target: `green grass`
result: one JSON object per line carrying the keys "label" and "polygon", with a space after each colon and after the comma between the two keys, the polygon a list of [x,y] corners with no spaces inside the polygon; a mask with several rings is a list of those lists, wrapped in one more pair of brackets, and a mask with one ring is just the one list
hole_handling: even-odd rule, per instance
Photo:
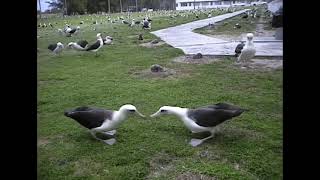
{"label": "green grass", "polygon": [[[60,36],[51,28],[37,30],[40,37],[38,41],[38,99],[38,179],[174,179],[181,174],[187,172],[215,177],[219,179],[282,179],[282,70],[272,71],[244,71],[232,66],[233,60],[228,58],[223,61],[205,65],[198,65],[171,63],[171,59],[184,54],[181,50],[165,45],[150,49],[138,46],[137,34],[144,32],[145,43],[157,37],[139,28],[130,28],[125,25],[117,24],[100,26],[100,30],[114,37],[114,44],[100,49],[98,58],[90,53],[66,50],[59,56],[52,55],[46,48],[49,43],[60,41],[65,44],[73,40],[85,39],[91,42],[95,41],[97,32],[91,31],[91,24],[82,28],[84,32],[78,37],[65,38]],[[219,102],[229,102],[251,110],[231,121],[225,123],[217,136],[195,149],[186,143],[193,137],[180,120],[172,116],[165,116],[155,119],[148,118],[142,119],[137,116],[132,116],[123,124],[119,128],[117,134],[117,143],[112,146],[108,146],[92,138],[88,131],[72,120],[67,118],[63,114],[65,109],[85,105],[117,109],[123,104],[130,103],[134,105],[144,114],[148,115],[157,111],[160,106],[167,105],[190,107],[195,107]],[[169,78],[140,78],[132,74],[144,70],[156,63],[176,70],[182,74]],[[170,16],[154,16],[152,24],[154,30],[187,22],[194,21],[193,17],[177,17],[175,24],[170,24]],[[79,17],[67,18],[68,23],[75,24],[79,23]],[[53,18],[40,21],[57,22],[62,26],[64,20]],[[201,18],[207,17],[202,13]]]}

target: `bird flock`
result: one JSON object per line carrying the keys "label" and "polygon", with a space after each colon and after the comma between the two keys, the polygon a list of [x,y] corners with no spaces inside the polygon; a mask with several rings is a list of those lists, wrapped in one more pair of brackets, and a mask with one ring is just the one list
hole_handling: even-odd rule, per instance
{"label": "bird flock", "polygon": [[[182,121],[186,128],[193,133],[210,132],[210,136],[203,139],[191,139],[189,144],[195,147],[207,140],[214,137],[220,126],[224,122],[233,119],[248,110],[231,104],[225,103],[219,103],[193,109],[189,108],[170,106],[163,106],[149,117],[154,118],[161,115],[174,115]],[[139,112],[136,107],[130,104],[122,105],[118,111],[106,109],[84,106],[65,111],[64,115],[69,118],[73,119],[84,127],[88,129],[94,138],[107,144],[112,145],[116,142],[115,136],[117,128],[127,119],[130,114],[136,114],[144,118],[147,117]],[[82,26],[91,20],[93,31],[97,30],[99,24],[108,23],[119,23],[127,25],[130,27],[140,26],[142,29],[151,30],[151,18],[157,15],[170,17],[170,19],[178,16],[185,17],[192,16],[197,19],[201,14],[211,18],[213,13],[217,14],[227,12],[233,12],[237,9],[229,8],[225,9],[219,8],[215,10],[181,11],[166,11],[150,12],[146,15],[140,12],[138,16],[142,20],[137,20],[132,18],[130,23],[130,14],[129,12],[126,20],[122,15],[112,19],[110,15],[89,15],[90,19],[81,20],[78,26],[74,27],[66,23],[64,28],[58,29],[58,33],[62,36],[68,37],[77,36],[81,31],[80,25]],[[97,53],[103,46],[112,44],[113,38],[107,35],[103,37],[101,33],[96,33],[96,42],[90,43],[86,40],[80,40],[76,42],[68,42],[66,48],[78,51],[93,52]],[[238,62],[246,61],[255,56],[255,50],[253,42],[253,33],[247,33],[247,43],[242,42],[235,48],[235,54]],[[48,45],[48,49],[55,54],[60,54],[65,47],[61,42]],[[256,11],[251,11],[244,14],[242,18],[257,17]],[[39,23],[38,28],[55,28],[52,24]],[[107,140],[97,137],[97,133],[101,133],[109,137]],[[234,28],[241,28],[241,24],[236,24]],[[139,40],[143,40],[142,34],[139,34]],[[215,27],[214,22],[208,25]]]}

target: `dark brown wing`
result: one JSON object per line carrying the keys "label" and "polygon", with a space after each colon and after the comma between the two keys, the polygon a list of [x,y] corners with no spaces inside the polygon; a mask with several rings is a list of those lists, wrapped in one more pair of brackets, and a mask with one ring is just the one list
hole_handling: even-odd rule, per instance
{"label": "dark brown wing", "polygon": [[207,107],[209,108],[204,108],[192,109],[188,111],[188,117],[189,117],[195,121],[198,125],[205,127],[213,127],[222,123],[227,120],[231,119],[234,117],[238,116],[244,112],[244,110],[240,109],[235,110],[221,109],[215,108],[211,108]]}
{"label": "dark brown wing", "polygon": [[113,113],[113,111],[101,109],[100,108],[80,107],[73,110],[65,112],[65,116],[69,117],[73,119],[83,126],[89,129],[100,127],[106,119],[107,119],[111,120]]}

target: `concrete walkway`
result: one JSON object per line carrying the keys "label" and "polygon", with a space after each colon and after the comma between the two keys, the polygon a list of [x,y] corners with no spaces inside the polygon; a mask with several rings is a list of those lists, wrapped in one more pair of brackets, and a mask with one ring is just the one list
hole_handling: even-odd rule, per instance
{"label": "concrete walkway", "polygon": [[[206,26],[210,23],[217,22],[239,15],[251,9],[245,9],[237,12],[229,13],[214,17],[196,21],[156,31],[150,32],[159,37],[168,44],[176,48],[182,49],[185,54],[193,54],[200,53],[204,55],[234,55],[235,48],[239,42],[232,42],[207,36],[192,32],[192,30],[200,28]],[[256,49],[256,56],[283,56],[283,41],[274,41],[270,42],[261,40],[259,41],[254,41]]]}

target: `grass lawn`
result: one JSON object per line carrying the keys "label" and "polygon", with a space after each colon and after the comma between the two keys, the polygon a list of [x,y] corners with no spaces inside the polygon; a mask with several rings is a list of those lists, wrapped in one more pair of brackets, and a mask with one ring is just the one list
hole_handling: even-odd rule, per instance
{"label": "grass lawn", "polygon": [[[144,32],[144,43],[157,38],[147,31],[143,31],[139,28],[132,28],[122,24],[102,25],[98,26],[98,30],[114,37],[114,44],[100,49],[98,58],[91,53],[66,50],[59,56],[52,55],[47,48],[48,44],[60,41],[64,44],[82,39],[92,42],[96,40],[97,31],[92,31],[91,16],[76,16],[65,19],[55,18],[40,20],[44,22],[57,22],[54,28],[39,28],[38,55],[38,179],[173,179],[189,176],[203,175],[209,178],[226,179],[282,179],[282,70],[268,71],[241,70],[232,65],[233,59],[227,58],[223,61],[200,65],[173,63],[171,59],[184,54],[181,50],[165,45],[154,48],[139,47],[138,34]],[[130,116],[128,120],[119,127],[116,137],[118,142],[111,147],[95,140],[86,129],[82,128],[79,124],[63,115],[65,109],[86,105],[113,109],[117,109],[122,105],[128,103],[135,105],[139,111],[146,115],[154,113],[161,106],[166,105],[186,107],[196,107],[220,102],[228,102],[251,110],[239,117],[224,124],[220,133],[214,138],[195,148],[187,144],[193,136],[184,126],[180,120],[173,116],[164,116],[154,119],[149,118],[143,119],[137,116]],[[159,64],[177,71],[177,75],[165,78],[151,78],[134,75],[147,69],[153,64]],[[152,28],[155,30],[195,20],[193,16],[172,18],[160,15],[152,17]],[[76,25],[82,20],[87,18],[88,22],[81,26],[82,33],[77,36],[68,38],[58,35],[55,29],[63,27],[64,21]],[[200,19],[207,16],[202,14]]]}

